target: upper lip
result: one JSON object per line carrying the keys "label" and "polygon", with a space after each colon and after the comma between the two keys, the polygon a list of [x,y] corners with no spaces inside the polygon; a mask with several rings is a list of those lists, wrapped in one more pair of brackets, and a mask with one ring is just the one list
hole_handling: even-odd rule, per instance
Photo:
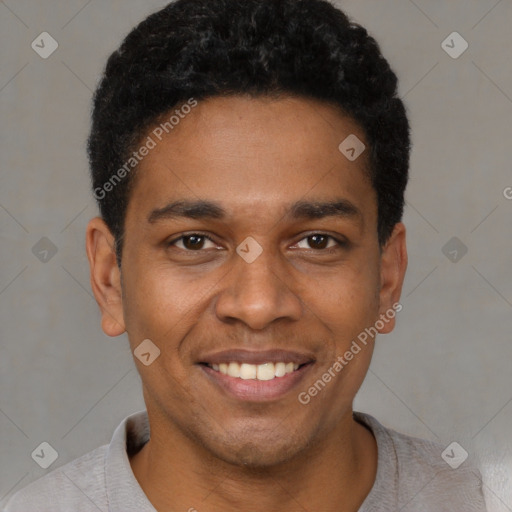
{"label": "upper lip", "polygon": [[270,362],[277,363],[277,362],[294,363],[300,365],[315,361],[313,356],[309,354],[292,351],[278,349],[274,349],[261,351],[252,351],[236,349],[231,349],[208,354],[200,357],[198,363],[213,364],[217,364],[235,362],[258,365]]}

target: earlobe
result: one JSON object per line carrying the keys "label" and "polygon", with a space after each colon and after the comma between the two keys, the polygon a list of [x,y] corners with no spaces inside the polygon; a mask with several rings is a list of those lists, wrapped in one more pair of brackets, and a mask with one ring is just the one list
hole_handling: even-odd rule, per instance
{"label": "earlobe", "polygon": [[86,232],[86,249],[90,267],[90,277],[91,287],[102,314],[102,329],[108,336],[117,336],[125,332],[125,327],[123,311],[120,269],[117,265],[114,243],[114,237],[105,223],[101,218],[96,217],[89,222]]}
{"label": "earlobe", "polygon": [[392,234],[382,250],[380,275],[381,279],[379,316],[381,321],[380,325],[385,324],[382,328],[378,329],[380,333],[385,334],[391,332],[395,325],[395,314],[402,309],[399,303],[408,260],[406,244],[406,229],[403,223],[397,223],[394,228]]}

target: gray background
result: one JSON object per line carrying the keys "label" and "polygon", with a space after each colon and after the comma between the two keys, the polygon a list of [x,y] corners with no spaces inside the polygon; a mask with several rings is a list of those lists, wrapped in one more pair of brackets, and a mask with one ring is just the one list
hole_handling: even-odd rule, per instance
{"label": "gray background", "polygon": [[[446,445],[455,440],[480,461],[490,511],[512,511],[512,201],[504,196],[511,183],[512,72],[510,63],[512,7],[511,0],[432,1],[422,0],[352,0],[337,3],[374,35],[400,79],[400,90],[408,108],[414,143],[405,217],[410,260],[397,327],[393,334],[380,337],[368,377],[356,400],[356,409],[371,413],[387,426]],[[107,57],[135,24],[166,1],[8,0],[0,3],[1,39],[0,105],[2,120],[0,215],[0,322],[1,328],[0,391],[0,499],[64,463],[110,441],[114,429],[125,416],[144,407],[138,378],[126,338],[107,338],[100,329],[98,308],[91,294],[84,245],[84,226],[97,211],[90,193],[85,149],[91,96]],[[33,40],[45,30],[58,40],[59,48],[45,61],[30,47]],[[32,460],[31,452],[43,441],[51,443],[60,457],[45,471]],[[451,32],[458,31],[470,46],[457,60],[449,56],[440,45]],[[45,263],[32,252],[42,236],[50,239],[58,251]],[[459,246],[443,248],[454,235]]]}

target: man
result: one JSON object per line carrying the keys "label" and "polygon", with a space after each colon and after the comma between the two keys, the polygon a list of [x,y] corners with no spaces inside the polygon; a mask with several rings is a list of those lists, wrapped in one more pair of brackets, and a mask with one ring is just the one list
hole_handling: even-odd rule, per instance
{"label": "man", "polygon": [[396,96],[397,80],[372,37],[329,3],[320,0],[178,0],[139,24],[110,58],[95,98],[89,149],[94,191],[102,216],[90,221],[87,231],[87,252],[91,269],[91,285],[102,313],[102,328],[110,337],[127,333],[141,378],[147,411],[130,416],[116,430],[111,443],[57,469],[13,496],[4,511],[266,511],[485,511],[479,474],[467,461],[455,471],[441,459],[442,447],[389,430],[372,417],[352,410],[353,399],[368,371],[376,335],[393,330],[407,263],[405,228],[401,221],[409,158],[409,127],[402,102]]}

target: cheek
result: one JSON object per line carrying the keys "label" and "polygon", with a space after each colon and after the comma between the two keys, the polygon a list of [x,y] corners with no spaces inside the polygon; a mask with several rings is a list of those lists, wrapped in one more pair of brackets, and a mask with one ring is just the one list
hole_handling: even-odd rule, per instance
{"label": "cheek", "polygon": [[206,281],[197,277],[174,271],[165,266],[150,267],[141,263],[139,268],[145,268],[144,272],[133,267],[124,281],[123,292],[124,297],[123,302],[127,329],[129,336],[137,339],[152,338],[166,344],[173,344],[173,340],[179,340],[189,328],[197,318],[200,309],[203,305],[205,292],[208,288]]}
{"label": "cheek", "polygon": [[379,301],[379,275],[374,265],[355,264],[349,268],[341,268],[327,276],[322,277],[316,276],[313,287],[310,279],[304,285],[303,301],[332,332],[346,340],[355,336],[367,327],[373,324],[378,315]]}
{"label": "cheek", "polygon": [[133,354],[143,341],[149,339],[160,350],[157,358],[147,366],[136,361],[145,388],[149,390],[151,397],[157,400],[163,388],[168,400],[193,400],[193,395],[186,385],[189,370],[186,355],[182,349],[182,342],[197,323],[198,309],[201,303],[199,293],[200,289],[197,285],[189,287],[180,277],[170,272],[146,268],[145,272],[132,272],[131,277],[126,279],[124,288],[126,299],[124,304],[127,332]]}

